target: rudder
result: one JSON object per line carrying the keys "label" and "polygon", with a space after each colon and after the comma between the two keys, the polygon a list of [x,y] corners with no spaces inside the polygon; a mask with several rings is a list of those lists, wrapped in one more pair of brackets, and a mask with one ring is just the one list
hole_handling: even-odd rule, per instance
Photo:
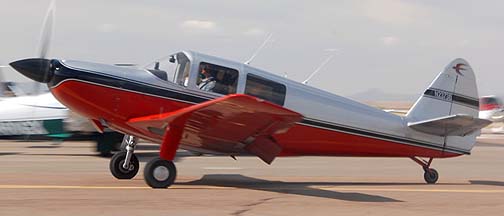
{"label": "rudder", "polygon": [[[479,105],[478,94],[475,75],[469,63],[463,59],[459,58],[449,63],[424,92],[408,112],[405,119],[409,122],[418,122],[455,115],[463,115],[478,118],[479,110]],[[479,131],[462,137],[460,136],[447,136],[445,140],[445,146],[458,149],[468,153],[471,150],[475,142],[475,138],[479,133]]]}

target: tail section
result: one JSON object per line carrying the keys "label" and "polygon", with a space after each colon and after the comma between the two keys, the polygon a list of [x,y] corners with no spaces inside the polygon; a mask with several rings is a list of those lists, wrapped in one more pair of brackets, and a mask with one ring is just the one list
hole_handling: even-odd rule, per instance
{"label": "tail section", "polygon": [[[431,134],[445,137],[445,147],[455,148],[469,153],[475,143],[476,136],[479,135],[480,128],[487,125],[478,118],[479,110],[479,105],[478,94],[474,72],[468,62],[463,59],[456,59],[449,63],[437,77],[409,111],[406,116],[409,126],[413,129],[426,133],[426,131],[438,131],[438,133],[428,133]],[[472,130],[462,130],[470,133],[449,133],[448,131],[458,127],[467,127],[472,124]],[[424,130],[419,130],[422,126]],[[439,132],[443,130],[447,132]]]}
{"label": "tail section", "polygon": [[417,101],[407,114],[408,121],[420,121],[458,114],[465,114],[476,117],[478,116],[479,106],[478,94],[474,72],[468,63],[462,59],[456,59],[449,63],[445,68],[436,78],[429,87]]}

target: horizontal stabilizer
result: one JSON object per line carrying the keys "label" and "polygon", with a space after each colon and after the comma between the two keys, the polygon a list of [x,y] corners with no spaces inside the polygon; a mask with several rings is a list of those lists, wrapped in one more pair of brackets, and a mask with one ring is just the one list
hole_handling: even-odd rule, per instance
{"label": "horizontal stabilizer", "polygon": [[441,136],[465,136],[474,132],[490,124],[491,121],[474,117],[473,116],[458,114],[459,115],[454,115],[431,119],[423,121],[407,123],[409,127],[415,130],[429,134]]}

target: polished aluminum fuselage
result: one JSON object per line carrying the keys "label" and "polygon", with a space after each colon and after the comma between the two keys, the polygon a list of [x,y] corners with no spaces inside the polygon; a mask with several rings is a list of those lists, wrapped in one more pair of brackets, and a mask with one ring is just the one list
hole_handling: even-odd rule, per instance
{"label": "polished aluminum fuselage", "polygon": [[[236,94],[243,94],[245,90],[246,75],[250,73],[282,84],[286,86],[285,108],[301,113],[304,117],[303,121],[298,123],[299,126],[321,129],[321,130],[378,140],[382,142],[390,142],[396,144],[403,144],[411,146],[455,154],[469,153],[470,149],[454,149],[446,148],[443,137],[423,133],[413,130],[407,126],[407,120],[403,117],[321,90],[244,64],[226,60],[194,52],[186,51],[184,53],[191,62],[190,66],[189,85],[185,86],[179,85],[172,82],[160,79],[146,70],[67,60],[61,60],[62,65],[67,68],[101,76],[108,77],[112,80],[117,79],[109,84],[100,84],[106,87],[111,87],[131,92],[139,92],[143,94],[189,104],[194,104],[223,96],[216,93],[203,91],[197,88],[196,81],[198,74],[198,66],[202,61],[235,69],[239,72]],[[163,90],[182,95],[177,97],[165,96],[141,89]],[[51,89],[55,89],[64,82],[71,80],[78,81],[78,78],[69,78],[60,82],[56,81],[49,84]],[[131,83],[124,86],[129,85],[141,86],[134,89],[123,88],[121,83]],[[352,142],[353,138],[344,139],[346,143]],[[315,133],[305,137],[316,137]],[[158,113],[162,113],[164,108],[160,108]]]}

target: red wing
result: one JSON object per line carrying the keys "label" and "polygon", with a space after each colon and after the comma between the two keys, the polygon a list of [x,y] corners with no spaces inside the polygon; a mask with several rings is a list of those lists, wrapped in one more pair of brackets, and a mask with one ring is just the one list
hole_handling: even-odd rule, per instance
{"label": "red wing", "polygon": [[297,122],[301,120],[302,115],[274,104],[246,95],[237,94],[226,96],[172,112],[130,119],[127,123],[147,134],[162,140],[166,130],[175,125],[182,128],[180,143],[197,148],[201,148],[212,151],[233,154],[248,152],[258,156],[267,163],[271,163],[275,157],[280,153],[281,148],[271,136],[275,134],[285,132]]}

